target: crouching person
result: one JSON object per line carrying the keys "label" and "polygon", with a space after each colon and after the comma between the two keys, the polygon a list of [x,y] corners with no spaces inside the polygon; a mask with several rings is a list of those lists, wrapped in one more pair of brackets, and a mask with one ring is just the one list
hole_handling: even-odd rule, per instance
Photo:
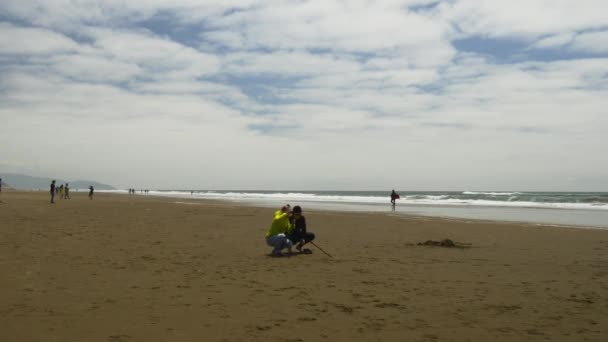
{"label": "crouching person", "polygon": [[298,252],[311,252],[306,249],[302,251],[302,247],[306,244],[314,240],[315,234],[307,231],[306,222],[304,215],[302,214],[302,210],[300,206],[294,206],[293,211],[293,215],[292,219],[294,223],[294,227],[292,231],[288,234],[288,238],[293,242],[291,243],[297,243],[296,248]]}
{"label": "crouching person", "polygon": [[282,251],[287,248],[290,255],[291,253],[292,243],[286,235],[292,230],[293,226],[290,221],[290,206],[287,204],[274,213],[273,221],[266,234],[266,241],[269,246],[273,247],[272,256],[283,256]]}

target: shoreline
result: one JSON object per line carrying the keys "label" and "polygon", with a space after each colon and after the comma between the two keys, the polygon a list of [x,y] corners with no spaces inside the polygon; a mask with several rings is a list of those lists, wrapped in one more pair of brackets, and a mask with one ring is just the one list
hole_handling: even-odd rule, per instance
{"label": "shoreline", "polygon": [[[507,219],[467,216],[434,214],[426,215],[415,210],[404,211],[376,210],[380,208],[386,208],[390,205],[362,206],[356,203],[319,202],[303,200],[299,202],[293,201],[293,203],[306,206],[308,210],[323,211],[342,213],[356,213],[379,214],[398,217],[429,218],[465,223],[476,222],[481,223],[514,224],[523,226],[574,229],[608,230],[608,212],[600,214],[605,214],[607,220],[597,220],[602,223],[592,224],[583,224]],[[155,193],[145,194],[138,193],[131,195],[122,190],[98,190],[95,195],[102,194],[144,198],[148,197],[190,200],[195,202],[213,202],[257,208],[277,208],[286,202],[279,200],[270,201],[240,200],[216,198],[200,198],[185,195],[168,195]],[[560,212],[564,214],[569,213],[598,213],[595,210],[591,211],[584,209],[554,208],[530,207],[472,206],[413,204],[397,204],[398,209],[424,208],[431,209],[437,208],[463,210],[528,210],[538,212]],[[41,190],[22,190],[9,188],[7,192],[12,193],[47,193]],[[375,208],[366,210],[362,209],[349,210],[345,208],[352,204],[356,206]],[[76,189],[71,193],[88,193],[88,189]],[[308,208],[307,204],[313,205]]]}
{"label": "shoreline", "polygon": [[[322,213],[324,212],[342,214],[359,214],[367,216],[381,215],[398,218],[421,219],[431,219],[440,221],[453,222],[465,224],[469,223],[488,224],[514,225],[524,227],[533,227],[566,229],[577,230],[581,229],[598,230],[608,230],[608,227],[564,225],[545,223],[539,223],[519,221],[509,221],[486,219],[465,218],[445,216],[429,216],[404,213],[369,211],[352,211],[336,209],[320,209],[316,208],[312,209],[306,208],[307,212],[315,212]],[[172,203],[190,205],[197,205],[199,201],[204,201],[239,205],[259,209],[277,209],[273,206],[261,206],[257,203],[245,202],[239,202],[226,200],[208,199],[192,199],[190,202],[175,201]],[[298,202],[293,202],[297,205],[303,205]],[[206,203],[199,203],[203,205]]]}
{"label": "shoreline", "polygon": [[[293,202],[319,211],[381,213],[391,215],[414,216],[480,221],[485,222],[510,223],[537,226],[566,227],[577,229],[591,229],[608,230],[608,211],[596,210],[560,208],[522,207],[441,205],[419,204],[402,203],[397,205],[397,211],[390,211],[390,204],[384,205],[368,205],[356,203],[323,202],[307,200],[295,201],[289,199],[271,200],[256,200],[191,197],[186,194],[182,195],[152,193],[147,195],[137,193],[133,196],[149,196],[180,199],[185,199],[223,202],[262,208],[272,208],[279,207],[285,203]],[[521,220],[515,216],[524,216]],[[573,216],[579,216],[578,219],[572,219]]]}

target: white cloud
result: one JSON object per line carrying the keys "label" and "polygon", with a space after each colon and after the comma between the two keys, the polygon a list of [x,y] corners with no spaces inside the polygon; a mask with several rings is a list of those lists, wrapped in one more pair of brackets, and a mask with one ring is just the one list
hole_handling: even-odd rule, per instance
{"label": "white cloud", "polygon": [[575,50],[588,52],[595,53],[608,53],[608,31],[603,31],[599,32],[588,32],[577,35],[573,42],[571,48]]}
{"label": "white cloud", "polygon": [[550,37],[543,38],[534,43],[532,47],[537,48],[556,48],[561,47],[572,42],[573,38],[574,38],[574,34],[570,33],[563,33],[559,34],[548,36]]}
{"label": "white cloud", "polygon": [[180,44],[168,39],[162,38],[141,32],[95,29],[91,29],[86,32],[94,39],[94,47],[98,48],[102,54],[108,55],[118,60],[122,60],[137,64],[147,69],[148,76],[154,78],[158,73],[164,77],[179,78],[188,77],[192,78],[216,72],[219,67],[219,61],[217,57]]}
{"label": "white cloud", "polygon": [[223,61],[224,65],[223,71],[233,74],[273,74],[285,76],[314,75],[332,73],[354,73],[358,72],[360,68],[360,64],[348,56],[330,55],[322,55],[305,52],[296,52],[276,51],[272,53],[249,52],[243,53],[234,53],[226,55]]}
{"label": "white cloud", "polygon": [[77,48],[77,44],[69,38],[61,34],[44,29],[27,27],[20,27],[5,23],[0,23],[0,54],[28,55],[49,54],[59,52],[72,51]]}
{"label": "white cloud", "polygon": [[113,82],[128,81],[134,77],[143,74],[143,69],[134,63],[130,63],[112,58],[85,54],[73,54],[71,55],[61,55],[55,56],[48,61],[52,63],[50,67],[63,76],[72,78],[76,80],[96,82]]}
{"label": "white cloud", "polygon": [[554,35],[541,39],[533,44],[531,47],[539,49],[566,49],[569,51],[597,54],[603,54],[608,53],[608,31],[593,31],[576,34],[572,33],[567,33]]}
{"label": "white cloud", "polygon": [[405,6],[408,2],[367,2],[353,1],[344,6],[340,3],[325,1],[315,1],[296,4],[279,1],[275,3],[265,3],[247,11],[242,11],[226,16],[212,18],[208,23],[215,31],[204,35],[205,39],[236,49],[256,50],[260,48],[283,50],[327,50],[336,53],[373,53],[379,55],[398,56],[406,59],[410,65],[440,65],[449,61],[454,56],[454,51],[446,37],[447,25],[428,16],[407,11]]}
{"label": "white cloud", "polygon": [[507,1],[461,0],[441,3],[441,15],[459,28],[457,36],[475,35],[487,37],[519,37],[527,39],[535,39],[544,35],[565,33],[587,29],[604,27],[608,21],[608,2],[601,0],[585,0],[581,1],[559,0],[545,0],[529,1],[525,0]]}

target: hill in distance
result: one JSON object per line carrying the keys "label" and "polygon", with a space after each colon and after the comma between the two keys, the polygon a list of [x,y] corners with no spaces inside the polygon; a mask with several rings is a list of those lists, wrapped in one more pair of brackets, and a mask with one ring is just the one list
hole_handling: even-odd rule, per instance
{"label": "hill in distance", "polygon": [[[53,178],[35,177],[21,174],[7,173],[0,173],[0,178],[2,178],[2,187],[27,190],[36,189],[48,189]],[[80,180],[72,181],[67,181],[59,178],[55,178],[57,187],[62,184],[69,183],[71,189],[86,189],[91,185],[98,190],[114,190],[115,188],[110,185],[101,183],[94,181],[84,181]]]}

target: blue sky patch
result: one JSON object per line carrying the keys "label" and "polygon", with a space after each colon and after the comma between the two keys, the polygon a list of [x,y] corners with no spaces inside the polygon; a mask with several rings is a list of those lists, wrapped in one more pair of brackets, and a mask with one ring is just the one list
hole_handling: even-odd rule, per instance
{"label": "blue sky patch", "polygon": [[546,62],[562,60],[570,60],[586,58],[595,58],[605,56],[608,54],[588,52],[575,51],[565,47],[537,48],[532,48],[533,41],[521,40],[511,38],[507,39],[501,38],[490,38],[477,36],[453,41],[452,43],[455,48],[461,52],[465,52],[479,54],[490,58],[495,62],[500,64],[507,63],[515,63],[529,61],[541,61]]}
{"label": "blue sky patch", "polygon": [[204,32],[207,28],[203,22],[188,24],[184,24],[177,19],[174,13],[167,11],[161,11],[154,16],[146,20],[137,23],[137,27],[142,27],[160,36],[166,36],[175,41],[187,46],[197,48],[201,41],[201,32]]}

